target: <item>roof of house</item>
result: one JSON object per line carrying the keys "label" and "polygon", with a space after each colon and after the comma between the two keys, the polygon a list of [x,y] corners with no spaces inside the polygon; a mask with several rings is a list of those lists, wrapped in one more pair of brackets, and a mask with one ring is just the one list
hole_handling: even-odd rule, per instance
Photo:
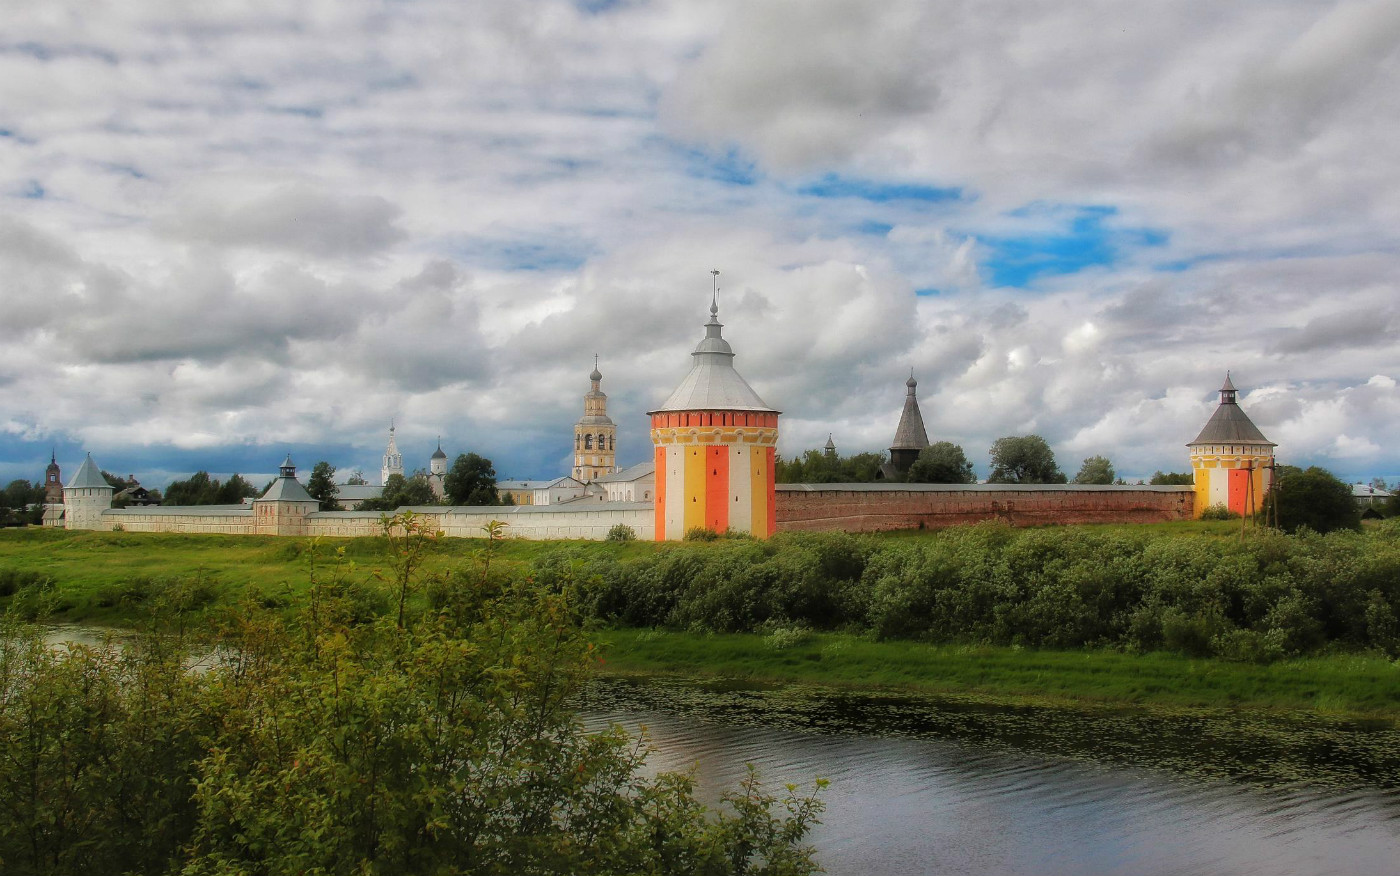
{"label": "roof of house", "polygon": [[102,475],[99,468],[89,452],[65,488],[100,488],[113,489]]}
{"label": "roof of house", "polygon": [[1238,443],[1265,444],[1271,446],[1276,446],[1266,438],[1237,404],[1235,396],[1236,391],[1227,372],[1227,377],[1220,391],[1221,400],[1218,406],[1199,434],[1188,446],[1203,444]]}
{"label": "roof of house", "polygon": [[636,481],[655,474],[655,464],[653,460],[634,465],[628,468],[595,479],[593,483],[622,483]]}
{"label": "roof of house", "polygon": [[705,324],[706,334],[692,353],[693,361],[691,370],[672,394],[661,406],[647,413],[679,411],[708,410],[778,412],[763,401],[736,370],[733,365],[734,354],[729,344],[721,336],[722,325],[717,318],[717,304],[712,303],[710,321]]}
{"label": "roof of house", "polygon": [[1376,488],[1368,484],[1357,483],[1352,485],[1352,495],[1356,498],[1367,498],[1386,499],[1391,497],[1392,493],[1388,491]]}

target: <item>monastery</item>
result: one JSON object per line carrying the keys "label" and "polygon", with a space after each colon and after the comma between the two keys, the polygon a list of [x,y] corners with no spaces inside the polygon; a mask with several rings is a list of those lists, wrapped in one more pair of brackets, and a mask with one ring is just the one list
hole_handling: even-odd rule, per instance
{"label": "monastery", "polygon": [[[510,537],[602,539],[619,524],[646,540],[679,540],[694,528],[740,532],[763,538],[782,530],[867,531],[941,527],[996,518],[1015,525],[1104,522],[1152,522],[1197,517],[1209,505],[1224,504],[1241,515],[1258,510],[1271,482],[1274,448],[1239,407],[1228,374],[1216,411],[1189,447],[1195,486],[915,484],[897,482],[928,443],[912,373],[888,461],[877,483],[775,484],[775,468],[780,412],[765,402],[734,367],[735,353],[722,334],[716,290],[703,336],[691,355],[690,371],[663,404],[648,413],[654,460],[620,471],[616,464],[616,425],[608,416],[596,358],[582,416],[574,426],[574,464],[571,475],[550,481],[504,481],[497,488],[517,501],[515,506],[468,507],[426,506],[411,509],[434,518],[446,536],[479,537],[490,521],[505,522]],[[298,479],[296,465],[288,455],[268,491],[247,506],[112,506],[113,491],[89,453],[62,491],[62,503],[48,506],[44,524],[74,529],[348,537],[380,534],[382,526],[379,512],[322,511]],[[442,497],[448,459],[440,444],[430,459],[428,477],[435,494]],[[392,423],[380,478],[404,474]],[[340,500],[351,505],[380,492],[381,487],[343,485]],[[46,475],[46,487],[56,493],[60,473],[55,459]]]}

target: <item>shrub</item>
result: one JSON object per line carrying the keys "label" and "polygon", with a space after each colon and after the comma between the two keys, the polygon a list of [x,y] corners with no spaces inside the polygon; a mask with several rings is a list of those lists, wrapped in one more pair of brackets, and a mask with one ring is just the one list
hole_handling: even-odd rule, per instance
{"label": "shrub", "polygon": [[1202,511],[1199,519],[1204,520],[1219,521],[1239,519],[1240,515],[1232,510],[1224,503],[1217,503],[1209,506]]}
{"label": "shrub", "polygon": [[712,529],[704,527],[693,527],[686,531],[683,537],[685,541],[715,541],[721,536]]}
{"label": "shrub", "polygon": [[606,540],[610,542],[627,542],[636,540],[637,536],[635,531],[631,526],[619,523],[611,527],[606,536]]}

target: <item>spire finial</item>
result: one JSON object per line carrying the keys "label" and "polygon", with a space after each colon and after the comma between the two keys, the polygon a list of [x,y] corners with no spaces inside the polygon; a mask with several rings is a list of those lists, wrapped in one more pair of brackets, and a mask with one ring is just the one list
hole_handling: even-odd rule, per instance
{"label": "spire finial", "polygon": [[718,278],[721,272],[717,269],[712,269],[711,273],[713,278],[713,283],[712,304],[710,310],[712,317],[717,317],[718,309]]}

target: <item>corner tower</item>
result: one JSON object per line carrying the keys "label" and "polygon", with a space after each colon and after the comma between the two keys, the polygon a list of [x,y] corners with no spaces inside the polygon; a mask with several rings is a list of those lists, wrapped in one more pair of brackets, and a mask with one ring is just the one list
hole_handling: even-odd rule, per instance
{"label": "corner tower", "polygon": [[717,274],[714,295],[704,337],[695,349],[690,373],[661,407],[649,412],[655,456],[655,540],[680,540],[690,528],[705,528],[718,532],[733,530],[768,538],[776,529],[774,462],[780,412],[768,406],[733,368],[734,352],[722,336],[717,303]]}
{"label": "corner tower", "polygon": [[1275,444],[1268,441],[1239,406],[1236,397],[1237,393],[1228,374],[1221,389],[1219,405],[1197,437],[1189,445],[1195,492],[1195,514],[1198,518],[1206,508],[1213,505],[1226,505],[1230,510],[1242,515],[1251,514],[1262,508],[1264,497],[1272,482]]}
{"label": "corner tower", "polygon": [[106,527],[102,519],[102,512],[111,508],[114,489],[102,475],[100,470],[89,452],[70,481],[63,488],[63,502],[65,506],[65,527],[69,529],[92,530],[102,530]]}
{"label": "corner tower", "polygon": [[591,389],[584,396],[584,414],[574,425],[575,455],[572,477],[584,484],[618,471],[615,461],[615,443],[616,425],[607,415],[606,408],[607,398],[600,388],[602,376],[597,366],[597,357],[595,354],[595,369],[590,373]]}

